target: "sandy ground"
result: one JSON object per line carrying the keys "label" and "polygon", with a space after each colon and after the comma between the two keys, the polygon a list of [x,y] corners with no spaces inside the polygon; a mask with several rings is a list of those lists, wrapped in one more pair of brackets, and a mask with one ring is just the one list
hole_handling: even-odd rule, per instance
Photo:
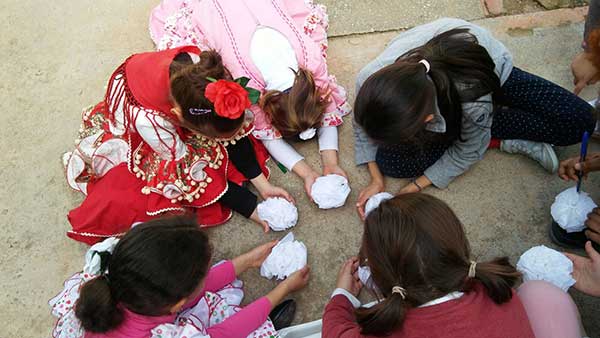
{"label": "sandy ground", "polygon": [[[0,41],[0,94],[1,154],[0,181],[7,183],[0,194],[0,220],[4,230],[0,242],[0,324],[0,337],[47,337],[54,322],[49,313],[46,301],[60,290],[64,279],[81,268],[86,247],[67,238],[64,233],[69,229],[65,214],[82,200],[82,196],[70,190],[64,181],[59,155],[72,148],[82,107],[96,103],[102,96],[107,79],[113,69],[132,53],[153,49],[147,31],[147,15],[157,1],[29,1],[5,0],[0,3],[2,34]],[[455,16],[472,19],[494,31],[514,53],[517,65],[570,88],[571,79],[568,64],[579,48],[584,10],[564,10],[485,20],[479,1],[375,1],[368,7],[364,1],[329,1],[334,39],[330,41],[330,70],[352,94],[357,71],[383,49],[386,43],[401,29],[441,16]],[[427,190],[448,202],[465,223],[476,257],[481,260],[498,255],[508,255],[515,261],[522,252],[535,245],[548,244],[547,227],[550,222],[549,207],[555,195],[568,186],[526,158],[489,151],[484,160],[444,191]],[[341,129],[341,163],[350,175],[353,192],[346,206],[336,210],[322,211],[307,200],[298,178],[275,170],[273,181],[291,191],[299,202],[300,222],[293,233],[308,246],[313,275],[309,288],[295,295],[300,305],[296,322],[318,319],[334,285],[337,268],[345,258],[356,253],[362,227],[353,206],[360,189],[368,183],[366,171],[353,165],[351,123],[346,123]],[[282,234],[263,235],[256,226],[236,216],[231,222],[209,231],[217,249],[217,259],[231,257]],[[600,301],[571,291],[581,310],[584,322],[592,337],[600,337]],[[241,277],[247,282],[247,301],[258,298],[275,285],[260,277],[257,272],[250,272]],[[311,164],[319,165],[315,142],[299,146]],[[600,175],[590,179],[584,187],[596,198],[600,198]],[[398,189],[404,181],[388,180],[388,191]],[[575,154],[577,149],[559,149],[560,158]],[[586,98],[594,97],[594,89],[584,92]]]}

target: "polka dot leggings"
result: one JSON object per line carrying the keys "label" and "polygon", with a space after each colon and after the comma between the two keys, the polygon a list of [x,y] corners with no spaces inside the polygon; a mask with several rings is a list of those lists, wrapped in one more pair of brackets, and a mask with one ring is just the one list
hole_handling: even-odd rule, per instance
{"label": "polka dot leggings", "polygon": [[[547,143],[559,146],[565,146],[579,143],[584,131],[593,132],[595,125],[595,119],[592,113],[592,107],[586,102],[569,91],[549,81],[515,67],[504,85],[498,99],[495,103],[495,108],[491,132],[493,139],[521,139]],[[410,145],[380,146],[377,153],[376,161],[383,174],[390,177],[405,178],[418,177],[441,157],[450,145],[446,144],[435,144],[427,146]]]}

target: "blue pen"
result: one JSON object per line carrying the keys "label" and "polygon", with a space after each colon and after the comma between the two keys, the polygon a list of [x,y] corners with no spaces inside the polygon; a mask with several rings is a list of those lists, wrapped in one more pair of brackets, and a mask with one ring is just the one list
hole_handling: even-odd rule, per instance
{"label": "blue pen", "polygon": [[[589,140],[590,134],[586,131],[583,135],[581,146],[580,157],[580,162],[582,166],[586,159]],[[577,186],[577,192],[579,193],[581,189],[581,186],[583,178],[583,170],[581,170],[577,172],[578,179]]]}

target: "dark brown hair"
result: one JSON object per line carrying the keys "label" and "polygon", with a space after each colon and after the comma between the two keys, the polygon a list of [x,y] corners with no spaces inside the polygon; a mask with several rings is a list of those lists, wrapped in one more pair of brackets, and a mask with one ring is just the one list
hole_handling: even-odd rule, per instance
{"label": "dark brown hair", "polygon": [[[443,201],[426,194],[417,193],[398,196],[383,203],[366,217],[361,254],[365,256],[372,273],[372,280],[379,290],[377,296],[383,300],[371,308],[366,309],[362,308],[356,311],[357,320],[364,335],[387,335],[401,328],[408,310],[455,291],[470,292],[475,282],[468,277],[471,257],[469,244],[462,225],[452,210]],[[509,262],[507,256],[487,262],[477,263],[475,281],[482,283],[489,297],[497,304],[506,302],[512,298],[512,287],[521,275]],[[397,285],[406,290],[405,299],[391,290]]]}
{"label": "dark brown hair", "polygon": [[[180,53],[174,60],[170,68],[170,79],[171,95],[173,99],[181,108],[183,117],[187,125],[183,126],[209,135],[214,134],[231,133],[240,128],[244,120],[244,114],[237,119],[230,119],[218,116],[215,112],[214,106],[204,95],[205,90],[207,85],[211,83],[207,78],[220,79],[226,79],[231,80],[231,74],[224,66],[220,55],[214,51],[205,51],[200,54],[200,61],[194,64],[188,53]],[[194,115],[189,112],[191,108],[212,110],[208,113],[199,115]]]}
{"label": "dark brown hair", "polygon": [[[484,95],[497,92],[500,88],[500,81],[495,72],[495,64],[486,49],[478,44],[477,38],[466,29],[453,29],[434,37],[424,45],[409,51],[400,57],[392,64],[371,75],[362,85],[356,97],[354,112],[356,121],[372,139],[383,144],[422,143],[437,141],[453,142],[460,138],[462,119],[462,103],[474,101]],[[446,132],[442,134],[427,131],[425,120],[427,116],[434,113],[436,97],[440,112],[446,121]],[[426,60],[431,66],[429,73],[419,60]]]}
{"label": "dark brown hair", "polygon": [[86,331],[100,333],[109,331],[119,326],[123,320],[122,306],[140,315],[155,316],[168,314],[171,307],[194,292],[207,274],[212,251],[207,236],[199,227],[193,218],[173,217],[154,220],[134,227],[118,243],[108,262],[108,273],[86,282],[83,287],[75,307],[75,314]]}
{"label": "dark brown hair", "polygon": [[261,107],[269,117],[273,126],[286,138],[291,138],[310,128],[317,128],[321,125],[321,121],[329,98],[321,96],[323,95],[316,85],[312,74],[307,70],[302,68],[297,71],[293,85],[288,93],[277,91],[268,91],[262,97],[260,103]]}

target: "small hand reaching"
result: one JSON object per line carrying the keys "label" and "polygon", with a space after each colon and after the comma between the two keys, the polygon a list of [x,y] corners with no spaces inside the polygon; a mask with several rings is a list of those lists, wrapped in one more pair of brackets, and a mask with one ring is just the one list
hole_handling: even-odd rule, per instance
{"label": "small hand reaching", "polygon": [[343,263],[342,267],[340,269],[338,274],[336,287],[343,289],[349,292],[354,296],[358,296],[362,288],[362,283],[358,277],[358,273],[359,259],[356,257],[352,257]]}
{"label": "small hand reaching", "polygon": [[262,220],[258,215],[257,209],[255,209],[251,215],[250,218],[252,220],[257,224],[262,227],[264,232],[267,233],[270,231],[270,228],[267,222]]}
{"label": "small hand reaching", "polygon": [[297,291],[302,289],[308,284],[310,276],[310,266],[306,266],[301,269],[295,272],[286,278],[281,284],[283,284],[288,292],[289,293]]}
{"label": "small hand reaching", "polygon": [[365,206],[369,198],[376,194],[384,191],[385,187],[383,182],[377,181],[372,181],[369,185],[360,192],[356,205],[359,215],[364,221],[365,217]]}
{"label": "small hand reaching", "polygon": [[576,281],[574,287],[578,290],[591,296],[600,297],[600,254],[593,247],[590,241],[588,241],[585,246],[586,251],[589,257],[583,257],[575,254],[565,253],[565,254],[573,263],[573,277]]}

